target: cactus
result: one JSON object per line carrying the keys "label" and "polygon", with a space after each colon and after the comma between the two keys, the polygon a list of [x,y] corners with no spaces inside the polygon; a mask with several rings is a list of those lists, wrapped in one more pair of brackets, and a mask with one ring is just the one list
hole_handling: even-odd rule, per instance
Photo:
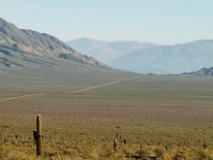
{"label": "cactus", "polygon": [[42,154],[42,147],[41,143],[42,137],[41,122],[41,116],[42,115],[38,114],[36,120],[36,125],[37,129],[34,129],[33,133],[34,139],[36,142],[36,155],[38,156]]}
{"label": "cactus", "polygon": [[117,138],[115,138],[114,141],[113,148],[114,146],[114,151],[117,151],[118,149],[118,145]]}
{"label": "cactus", "polygon": [[125,136],[123,140],[124,145],[128,144],[127,143],[127,140]]}

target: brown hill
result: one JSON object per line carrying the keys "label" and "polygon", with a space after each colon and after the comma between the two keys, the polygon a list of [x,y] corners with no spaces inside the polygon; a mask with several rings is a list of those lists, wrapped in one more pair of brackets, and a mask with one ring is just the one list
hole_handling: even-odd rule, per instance
{"label": "brown hill", "polygon": [[74,50],[70,47],[55,37],[47,34],[45,33],[41,33],[31,30],[20,29],[18,28],[14,25],[8,22],[1,18],[0,19],[0,49],[4,51],[4,48],[24,53],[32,54],[42,56],[54,58],[61,58],[66,59],[84,64],[101,67],[106,67],[105,65],[95,60],[94,58],[83,55]]}

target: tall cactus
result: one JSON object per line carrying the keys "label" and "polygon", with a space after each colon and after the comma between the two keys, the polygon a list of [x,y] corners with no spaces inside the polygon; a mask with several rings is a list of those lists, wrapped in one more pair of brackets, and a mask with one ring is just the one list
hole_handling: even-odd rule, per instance
{"label": "tall cactus", "polygon": [[42,146],[41,142],[42,140],[42,136],[41,121],[41,116],[42,115],[38,114],[36,120],[36,128],[38,129],[34,129],[33,133],[34,139],[36,142],[36,155],[38,156],[42,154]]}
{"label": "tall cactus", "polygon": [[113,148],[115,152],[116,151],[118,150],[118,142],[116,137],[114,140]]}

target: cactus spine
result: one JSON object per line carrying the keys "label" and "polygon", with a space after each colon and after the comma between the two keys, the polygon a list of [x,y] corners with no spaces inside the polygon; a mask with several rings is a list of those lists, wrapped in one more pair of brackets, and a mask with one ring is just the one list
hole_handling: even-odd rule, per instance
{"label": "cactus spine", "polygon": [[42,135],[41,120],[41,116],[42,115],[38,114],[36,120],[36,128],[38,129],[34,129],[33,133],[34,137],[34,139],[36,142],[36,155],[38,156],[42,154],[42,145],[41,143],[42,139]]}

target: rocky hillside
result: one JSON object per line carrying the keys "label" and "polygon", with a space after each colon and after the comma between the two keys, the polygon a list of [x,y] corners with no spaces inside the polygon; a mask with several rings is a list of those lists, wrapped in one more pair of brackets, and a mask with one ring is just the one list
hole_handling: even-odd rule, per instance
{"label": "rocky hillside", "polygon": [[41,33],[31,30],[20,29],[18,28],[14,25],[8,22],[1,18],[0,19],[0,50],[5,52],[3,53],[9,52],[8,50],[30,54],[54,58],[61,58],[66,59],[77,62],[82,64],[93,65],[91,66],[105,67],[105,65],[88,56],[80,54],[64,43],[58,39],[52,36],[45,33]]}

